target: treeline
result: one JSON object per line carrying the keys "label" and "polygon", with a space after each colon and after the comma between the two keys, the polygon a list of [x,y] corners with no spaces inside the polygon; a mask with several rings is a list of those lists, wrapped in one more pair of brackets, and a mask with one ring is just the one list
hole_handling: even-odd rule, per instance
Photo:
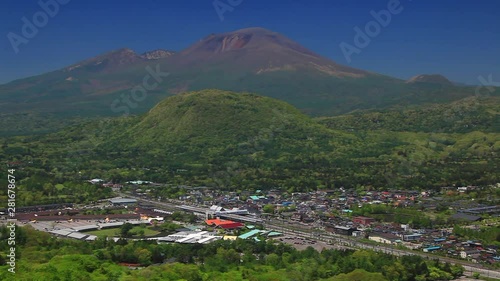
{"label": "treeline", "polygon": [[447,216],[439,214],[432,218],[422,212],[417,211],[415,208],[395,208],[390,206],[377,204],[373,205],[365,204],[361,207],[353,206],[353,216],[369,216],[385,222],[393,222],[401,224],[409,224],[413,228],[431,228],[439,226],[445,226],[448,222]]}
{"label": "treeline", "polygon": [[454,225],[453,232],[459,236],[464,238],[473,240],[478,239],[483,242],[485,246],[492,245],[490,244],[500,245],[500,226],[494,226],[482,227],[478,229],[474,229],[458,226],[460,225]]}
{"label": "treeline", "polygon": [[374,110],[332,117],[321,118],[320,122],[333,129],[358,131],[361,130],[381,130],[400,131],[423,132],[446,133],[466,133],[475,131],[492,132],[500,133],[500,115],[498,115],[500,108],[500,99],[497,95],[488,98],[480,97],[471,97],[450,103],[442,104],[435,104],[410,108],[394,109],[379,111]]}
{"label": "treeline", "polygon": [[77,154],[65,146],[61,147],[54,144],[68,142],[68,138],[51,143],[33,141],[27,144],[26,140],[12,139],[2,152],[5,158],[24,162],[22,179],[38,183],[50,183],[54,185],[59,183],[80,181],[93,178],[102,178],[117,182],[140,179],[173,184],[204,185],[230,189],[240,188],[255,189],[280,187],[292,192],[343,187],[349,188],[360,186],[376,189],[400,188],[419,189],[439,188],[443,186],[486,185],[498,182],[499,163],[497,154],[500,147],[495,134],[472,133],[465,135],[427,135],[404,133],[359,133],[359,139],[354,139],[351,143],[325,139],[318,139],[309,147],[299,140],[282,139],[277,135],[269,142],[257,145],[257,149],[244,154],[237,144],[223,148],[213,147],[198,148],[177,146],[183,152],[172,154],[165,150],[147,151],[119,147],[111,150],[91,146]]}
{"label": "treeline", "polygon": [[[16,188],[16,206],[20,207],[24,206],[41,205],[59,203],[80,203],[87,204],[105,198],[112,197],[113,193],[111,188],[92,184],[84,181],[81,177],[72,177],[72,180],[64,180],[62,175],[58,176],[46,171],[27,166],[29,167],[18,167],[14,172]],[[0,200],[7,202],[7,189],[0,190]],[[0,177],[5,178],[4,182],[8,182],[6,178],[7,172]]]}
{"label": "treeline", "polygon": [[[434,189],[438,191],[444,186],[486,185],[500,181],[497,171],[500,170],[500,163],[495,157],[466,157],[466,151],[461,157],[457,151],[441,160],[428,159],[429,148],[423,147],[406,150],[400,141],[380,141],[380,135],[375,144],[362,145],[355,149],[346,147],[324,152],[318,151],[310,155],[294,150],[290,146],[283,150],[267,149],[248,155],[234,155],[228,156],[222,153],[198,160],[197,164],[193,163],[194,158],[181,160],[186,155],[182,154],[175,156],[134,153],[133,151],[119,155],[106,155],[104,151],[92,151],[77,158],[65,158],[65,154],[59,155],[55,147],[47,146],[41,156],[33,149],[24,156],[14,153],[13,159],[20,159],[24,164],[17,169],[15,173],[18,187],[16,197],[18,206],[36,205],[68,202],[85,203],[112,196],[111,189],[92,185],[84,181],[93,178],[101,178],[119,183],[131,180],[147,180],[170,184],[165,188],[154,189],[155,195],[164,198],[177,198],[186,191],[174,187],[178,185],[207,186],[217,187],[222,190],[250,190],[279,188],[287,192],[308,191],[323,189],[335,189],[341,187],[369,190],[406,189],[425,190]],[[347,150],[366,150],[358,153],[370,153],[383,145],[396,152],[376,157],[357,157],[351,152],[351,156],[337,156]],[[471,138],[470,146],[473,151],[479,151],[482,141],[486,145],[490,136],[486,140]],[[6,190],[0,190],[0,199],[6,201]],[[372,137],[365,137],[368,144]],[[439,144],[434,150],[441,149]],[[7,177],[5,172],[0,178]]]}
{"label": "treeline", "polygon": [[[48,234],[26,227],[17,229],[18,240],[17,245],[16,280],[58,281],[67,280],[140,280],[215,280],[219,281],[226,280],[302,280],[306,281],[323,280],[337,281],[342,280],[451,280],[463,274],[463,268],[434,260],[426,260],[418,256],[397,257],[370,251],[357,251],[325,250],[319,252],[310,247],[301,252],[288,245],[267,241],[256,242],[244,240],[228,241],[219,241],[205,245],[193,244],[158,244],[152,241],[141,241],[129,242],[123,239],[116,242],[103,238],[90,242],[54,238]],[[10,280],[12,274],[6,270],[8,266],[2,258],[0,268],[0,280]],[[0,248],[3,257],[7,249],[5,241],[8,231],[3,226],[0,230],[3,239]],[[143,269],[133,270],[117,263],[126,263]]]}

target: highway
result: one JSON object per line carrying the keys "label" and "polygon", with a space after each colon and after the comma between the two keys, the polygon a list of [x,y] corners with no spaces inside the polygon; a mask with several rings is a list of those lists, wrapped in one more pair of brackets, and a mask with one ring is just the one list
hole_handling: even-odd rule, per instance
{"label": "highway", "polygon": [[[263,226],[267,229],[272,229],[296,237],[300,237],[325,242],[330,245],[334,245],[338,248],[351,249],[367,249],[394,255],[398,256],[409,255],[418,255],[424,258],[433,259],[438,259],[443,262],[448,262],[451,264],[458,264],[464,267],[466,275],[470,276],[475,272],[479,273],[483,276],[500,279],[500,271],[491,270],[484,268],[478,264],[474,264],[464,261],[446,257],[439,256],[417,251],[397,249],[393,247],[385,246],[380,244],[376,245],[362,242],[353,238],[320,230],[316,230],[309,226],[302,225],[297,223],[291,224],[281,220],[271,219],[262,221]],[[160,202],[133,196],[129,194],[120,194],[124,197],[129,197],[171,210],[174,209],[204,213],[209,208],[204,208],[192,206],[186,207],[185,202],[177,200],[169,200],[169,202]],[[231,215],[232,219],[237,220],[244,216],[235,215]]]}

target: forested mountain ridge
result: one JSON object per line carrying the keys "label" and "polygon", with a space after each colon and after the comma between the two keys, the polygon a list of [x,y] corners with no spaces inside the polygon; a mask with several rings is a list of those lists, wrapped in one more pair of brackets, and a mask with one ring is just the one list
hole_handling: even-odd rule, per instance
{"label": "forested mountain ridge", "polygon": [[[217,90],[184,93],[164,100],[145,115],[102,119],[67,128],[59,132],[40,136],[15,137],[3,140],[2,158],[26,163],[27,178],[41,176],[46,181],[56,182],[97,178],[103,178],[116,182],[140,179],[176,184],[205,185],[228,189],[254,189],[280,187],[290,191],[344,187],[387,188],[433,188],[452,185],[485,185],[498,183],[500,136],[497,130],[452,132],[453,126],[441,132],[424,131],[403,127],[399,131],[384,127],[380,128],[360,127],[355,123],[349,124],[349,117],[337,123],[335,118],[319,120],[310,118],[285,102],[246,93],[235,93]],[[35,192],[43,187],[26,178],[31,184],[25,192]],[[441,122],[440,110],[436,110],[436,122]],[[467,117],[468,111],[475,117],[477,110],[462,111]],[[397,124],[388,117],[387,124]],[[422,114],[427,118],[433,114]]]}
{"label": "forested mountain ridge", "polygon": [[379,130],[425,132],[444,133],[466,133],[476,131],[500,133],[500,96],[493,97],[471,97],[449,103],[397,108],[378,111],[374,110],[356,112],[335,117],[331,117],[319,118],[320,122],[330,128],[349,131],[352,130]]}

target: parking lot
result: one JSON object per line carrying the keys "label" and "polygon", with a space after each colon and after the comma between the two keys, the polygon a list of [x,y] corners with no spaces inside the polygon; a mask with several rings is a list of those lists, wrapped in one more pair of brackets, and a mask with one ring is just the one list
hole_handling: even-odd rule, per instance
{"label": "parking lot", "polygon": [[324,249],[338,249],[340,248],[334,245],[330,245],[324,242],[320,241],[315,241],[305,238],[289,236],[284,236],[279,238],[275,240],[285,243],[289,244],[293,246],[297,249],[299,250],[303,250],[310,246],[319,251],[321,251]]}

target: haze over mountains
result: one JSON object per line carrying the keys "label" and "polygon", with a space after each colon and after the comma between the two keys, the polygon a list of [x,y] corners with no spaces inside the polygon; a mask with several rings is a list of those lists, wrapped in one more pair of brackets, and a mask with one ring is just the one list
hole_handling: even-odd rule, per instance
{"label": "haze over mountains", "polygon": [[[64,120],[71,120],[76,117],[115,116],[132,113],[143,113],[165,97],[192,90],[211,88],[226,90],[250,92],[283,100],[297,107],[305,113],[315,116],[332,116],[365,109],[382,109],[391,107],[455,101],[475,94],[474,87],[456,86],[443,77],[434,75],[420,75],[406,81],[342,65],[311,51],[283,35],[261,28],[247,28],[231,32],[209,35],[180,52],[157,50],[140,54],[125,48],[94,57],[53,72],[14,81],[0,86],[0,103],[6,110],[3,114],[4,120],[29,120],[38,122],[38,128],[50,130],[52,118],[69,117]],[[134,98],[131,91],[134,87],[141,86],[148,75],[156,79],[140,98]],[[492,95],[499,94],[497,88]]]}

